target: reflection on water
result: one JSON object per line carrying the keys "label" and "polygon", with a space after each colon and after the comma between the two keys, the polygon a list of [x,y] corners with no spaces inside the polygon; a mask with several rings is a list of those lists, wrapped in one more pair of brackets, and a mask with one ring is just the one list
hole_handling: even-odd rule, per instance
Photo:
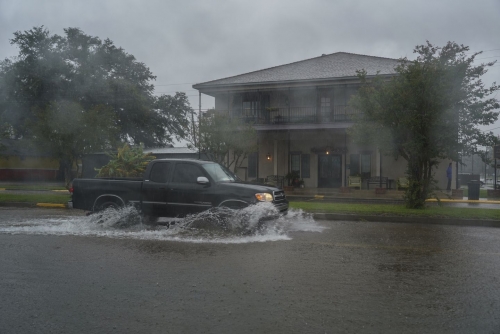
{"label": "reflection on water", "polygon": [[0,233],[19,234],[66,235],[97,236],[116,238],[129,238],[147,240],[168,240],[203,243],[237,243],[260,242],[282,240],[290,240],[289,232],[302,231],[321,232],[324,228],[315,222],[311,214],[305,213],[301,210],[290,210],[287,216],[280,216],[271,203],[263,203],[238,210],[234,210],[226,208],[216,208],[180,219],[161,219],[156,227],[144,224],[138,211],[132,207],[126,207],[119,210],[109,209],[103,212],[84,217],[46,218],[7,222],[0,227]]}

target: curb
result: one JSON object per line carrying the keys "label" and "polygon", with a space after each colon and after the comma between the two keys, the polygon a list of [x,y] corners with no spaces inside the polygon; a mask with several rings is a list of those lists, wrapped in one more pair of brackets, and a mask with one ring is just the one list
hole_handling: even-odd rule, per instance
{"label": "curb", "polygon": [[67,204],[49,203],[43,203],[23,202],[0,202],[0,207],[18,207],[23,208],[21,207],[30,208],[40,207],[43,208],[68,208]]}
{"label": "curb", "polygon": [[362,215],[352,214],[317,213],[316,213],[313,214],[314,219],[338,221],[357,221],[378,222],[401,223],[416,223],[420,224],[443,225],[468,226],[493,227],[500,227],[500,221],[496,220],[478,219],[467,219],[445,218],[415,217],[389,216]]}
{"label": "curb", "polygon": [[49,203],[36,203],[37,208],[38,207],[53,208],[67,208],[69,207],[65,204]]}

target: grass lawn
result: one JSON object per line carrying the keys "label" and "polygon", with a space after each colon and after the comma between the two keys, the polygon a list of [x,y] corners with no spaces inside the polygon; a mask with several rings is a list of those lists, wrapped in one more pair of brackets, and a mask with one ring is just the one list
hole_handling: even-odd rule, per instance
{"label": "grass lawn", "polygon": [[0,189],[11,190],[22,190],[35,191],[56,190],[67,190],[64,186],[50,185],[46,185],[42,184],[38,185],[31,184],[23,185],[11,185],[8,184],[4,185],[0,185]]}
{"label": "grass lawn", "polygon": [[353,214],[376,215],[405,216],[432,217],[437,218],[441,217],[446,218],[485,219],[495,219],[500,220],[500,209],[461,208],[445,206],[432,206],[422,210],[408,209],[403,205],[387,204],[370,204],[319,202],[290,202],[290,207],[300,209],[310,212],[333,213],[348,213]]}
{"label": "grass lawn", "polygon": [[51,203],[66,204],[70,200],[71,196],[68,194],[61,195],[55,194],[12,194],[0,193],[0,202],[20,202],[43,203]]}

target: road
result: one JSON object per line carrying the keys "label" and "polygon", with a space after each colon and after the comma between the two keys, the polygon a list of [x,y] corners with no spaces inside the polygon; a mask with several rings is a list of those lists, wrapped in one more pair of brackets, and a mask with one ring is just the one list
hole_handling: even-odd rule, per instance
{"label": "road", "polygon": [[490,228],[387,223],[313,221],[309,216],[292,213],[279,227],[256,235],[223,233],[211,230],[170,233],[165,227],[153,229],[138,225],[121,228],[98,226],[76,211],[66,210],[0,208],[0,333],[464,333],[500,333],[500,229]]}

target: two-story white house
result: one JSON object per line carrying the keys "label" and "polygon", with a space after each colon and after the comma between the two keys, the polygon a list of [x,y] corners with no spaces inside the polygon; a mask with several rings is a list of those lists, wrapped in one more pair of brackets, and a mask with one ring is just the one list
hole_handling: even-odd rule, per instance
{"label": "two-story white house", "polygon": [[402,159],[397,160],[381,155],[379,148],[374,146],[360,147],[354,144],[346,131],[353,124],[351,116],[359,112],[348,105],[350,97],[357,92],[360,85],[356,70],[364,69],[369,77],[377,74],[389,77],[396,75],[395,68],[399,60],[386,58],[339,52],[288,64],[193,85],[200,93],[215,97],[215,111],[228,113],[234,117],[238,117],[252,124],[258,133],[258,152],[250,155],[244,169],[239,169],[239,176],[246,180],[263,179],[270,175],[284,176],[291,171],[297,171],[307,187],[334,188],[347,185],[348,176],[359,175],[364,179],[381,175],[395,181],[405,175],[406,162]]}

